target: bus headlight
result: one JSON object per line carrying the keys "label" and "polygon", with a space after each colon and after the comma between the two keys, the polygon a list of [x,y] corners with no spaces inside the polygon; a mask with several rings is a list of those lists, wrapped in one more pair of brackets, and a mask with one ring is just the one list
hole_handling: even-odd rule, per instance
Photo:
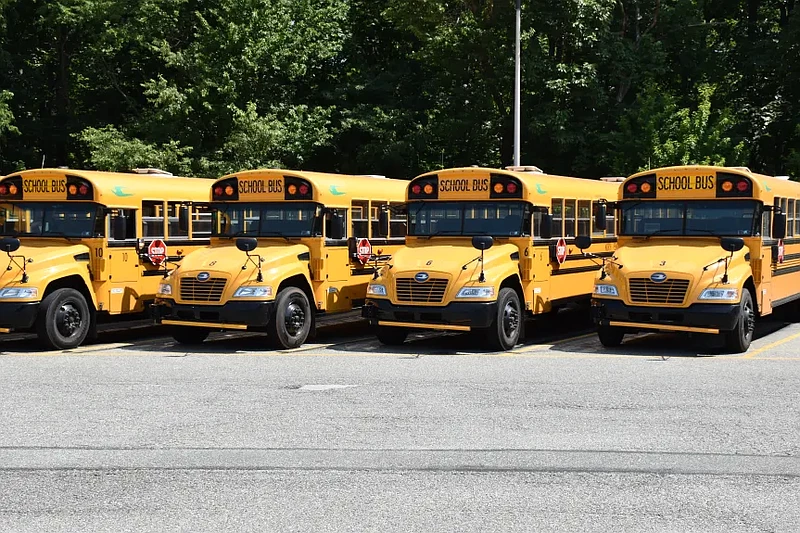
{"label": "bus headlight", "polygon": [[243,286],[236,290],[233,297],[271,297],[273,293],[272,286]]}
{"label": "bus headlight", "polygon": [[159,285],[158,290],[158,295],[167,296],[171,296],[172,294],[172,288],[170,284],[165,284],[163,283]]}
{"label": "bus headlight", "polygon": [[595,284],[593,294],[600,296],[619,296],[616,286],[608,284]]}
{"label": "bus headlight", "polygon": [[739,293],[738,289],[707,288],[707,289],[703,290],[699,297],[700,300],[714,300],[735,301],[739,301]]}
{"label": "bus headlight", "polygon": [[25,288],[8,288],[0,289],[0,298],[9,299],[17,299],[38,298],[38,288],[27,287]]}
{"label": "bus headlight", "polygon": [[476,287],[464,287],[460,289],[455,298],[493,298],[495,295],[495,291],[494,287]]}
{"label": "bus headlight", "polygon": [[387,294],[385,285],[377,284],[369,284],[367,288],[367,295],[380,296],[386,296]]}

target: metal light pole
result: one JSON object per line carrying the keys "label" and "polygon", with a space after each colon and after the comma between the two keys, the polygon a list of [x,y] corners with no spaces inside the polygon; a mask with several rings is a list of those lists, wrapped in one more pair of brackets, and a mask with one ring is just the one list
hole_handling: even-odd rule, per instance
{"label": "metal light pole", "polygon": [[514,100],[514,166],[520,166],[520,115],[521,81],[521,65],[520,61],[521,53],[521,0],[516,0],[516,33],[515,44],[516,48],[515,55],[515,77]]}

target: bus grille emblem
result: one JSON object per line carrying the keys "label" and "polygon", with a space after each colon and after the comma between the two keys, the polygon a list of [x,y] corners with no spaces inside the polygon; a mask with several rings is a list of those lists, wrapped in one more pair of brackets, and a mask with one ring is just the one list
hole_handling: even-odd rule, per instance
{"label": "bus grille emblem", "polygon": [[657,272],[659,273],[655,273],[650,276],[650,280],[654,283],[662,283],[667,280],[667,275],[664,273]]}
{"label": "bus grille emblem", "polygon": [[211,275],[207,272],[200,272],[196,277],[196,279],[200,282],[204,282],[209,280],[210,276]]}
{"label": "bus grille emblem", "polygon": [[414,277],[415,281],[419,282],[417,283],[422,283],[426,282],[429,278],[429,274],[425,272],[418,272]]}

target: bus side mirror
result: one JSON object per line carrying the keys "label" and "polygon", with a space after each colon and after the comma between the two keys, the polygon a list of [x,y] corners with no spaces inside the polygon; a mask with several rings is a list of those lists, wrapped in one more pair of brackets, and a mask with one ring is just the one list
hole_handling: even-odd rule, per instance
{"label": "bus side mirror", "polygon": [[772,238],[781,239],[785,238],[786,234],[786,228],[787,220],[785,214],[777,212],[773,214]]}
{"label": "bus side mirror", "polygon": [[742,238],[734,237],[722,237],[720,241],[720,246],[726,251],[732,253],[736,252],[740,250],[744,247],[744,241]]}
{"label": "bus side mirror", "polygon": [[483,251],[488,249],[492,247],[494,240],[492,236],[479,235],[477,236],[473,236],[472,241],[472,246],[477,249]]}
{"label": "bus side mirror", "polygon": [[248,253],[256,249],[258,245],[258,242],[256,238],[251,238],[244,237],[235,239],[237,249],[243,252]]}
{"label": "bus side mirror", "polygon": [[344,218],[336,212],[331,213],[330,226],[330,235],[327,236],[329,239],[338,240],[344,239],[346,234]]}
{"label": "bus side mirror", "polygon": [[18,250],[20,246],[20,240],[14,237],[3,237],[0,241],[0,251],[7,252],[5,253],[10,254]]}
{"label": "bus side mirror", "polygon": [[125,216],[119,215],[113,219],[112,230],[112,236],[114,240],[125,240],[128,238],[127,231],[127,217]]}
{"label": "bus side mirror", "polygon": [[596,210],[594,224],[595,229],[602,231],[606,231],[606,226],[607,208],[605,204],[596,204]]}
{"label": "bus side mirror", "polygon": [[587,236],[576,236],[575,239],[575,245],[582,251],[590,247],[592,242],[591,237]]}
{"label": "bus side mirror", "polygon": [[389,235],[389,230],[390,214],[389,209],[385,208],[381,208],[379,214],[379,236],[386,239]]}
{"label": "bus side mirror", "polygon": [[552,215],[548,214],[543,214],[541,218],[540,229],[540,237],[544,239],[552,239]]}
{"label": "bus side mirror", "polygon": [[183,232],[188,232],[190,223],[189,218],[189,212],[192,206],[185,206],[179,205],[178,208],[179,212],[178,219],[178,225],[179,229]]}

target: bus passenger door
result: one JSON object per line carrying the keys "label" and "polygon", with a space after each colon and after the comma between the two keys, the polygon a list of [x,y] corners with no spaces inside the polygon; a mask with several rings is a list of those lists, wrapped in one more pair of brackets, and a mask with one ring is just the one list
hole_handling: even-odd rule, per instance
{"label": "bus passenger door", "polygon": [[550,237],[552,233],[552,218],[544,208],[535,208],[532,214],[532,239],[529,248],[524,252],[520,262],[522,269],[523,282],[526,287],[525,291],[526,309],[535,314],[539,314],[549,311],[551,273],[550,256]]}
{"label": "bus passenger door", "polygon": [[108,242],[104,254],[105,271],[107,275],[108,287],[108,311],[113,314],[129,312],[133,311],[137,305],[139,296],[140,259],[136,247],[137,240],[136,227],[136,211],[132,209],[114,209],[109,215]]}
{"label": "bus passenger door", "polygon": [[341,209],[329,209],[325,214],[325,235],[322,260],[321,276],[322,286],[325,292],[324,309],[329,312],[334,312],[352,309],[352,303],[346,296],[344,288],[349,282],[351,275],[351,262],[348,245],[348,209]]}

